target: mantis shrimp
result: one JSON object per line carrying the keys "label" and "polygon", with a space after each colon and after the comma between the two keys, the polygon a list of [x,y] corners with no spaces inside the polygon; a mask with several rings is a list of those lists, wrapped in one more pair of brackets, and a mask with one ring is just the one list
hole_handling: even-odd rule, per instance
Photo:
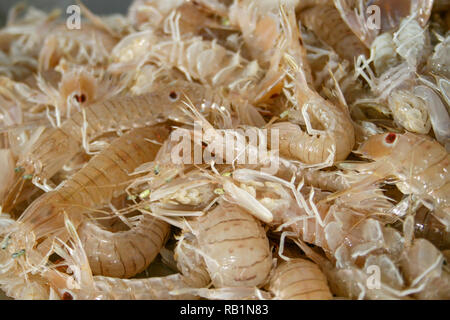
{"label": "mantis shrimp", "polygon": [[271,268],[271,254],[267,237],[263,228],[252,216],[235,205],[225,203],[221,203],[219,206],[203,217],[199,218],[197,226],[193,225],[194,234],[198,232],[197,236],[198,240],[199,248],[203,253],[207,269],[212,279],[213,284],[217,287],[230,286],[234,287],[259,286],[265,282]]}
{"label": "mantis shrimp", "polygon": [[[9,195],[4,201],[4,209],[9,210],[14,204],[18,196],[17,191],[21,188],[24,181],[23,177],[31,176],[34,183],[49,191],[45,185],[47,179],[51,178],[63,165],[77,154],[83,146],[89,153],[89,142],[107,132],[123,130],[163,122],[168,119],[180,122],[185,122],[185,115],[178,109],[184,105],[183,94],[193,98],[194,105],[201,106],[205,112],[221,107],[232,107],[231,102],[224,98],[216,91],[194,84],[181,82],[174,85],[157,88],[151,92],[141,96],[119,98],[93,105],[74,115],[62,123],[60,127],[45,130],[29,151],[21,155],[17,163],[17,168],[15,184]],[[237,110],[243,122],[263,124],[264,120],[252,106],[244,106]]]}
{"label": "mantis shrimp", "polygon": [[[99,220],[88,220],[81,224],[77,231],[86,254],[93,274],[121,278],[129,278],[144,270],[154,259],[164,244],[169,232],[169,225],[149,214],[146,213],[126,219],[126,226],[115,227],[105,223],[101,224]],[[134,182],[126,188],[128,193],[134,190],[139,190],[138,194],[141,202],[130,208],[148,207],[150,203],[146,199],[163,202],[159,197],[155,189],[178,175],[182,169],[174,169],[172,165],[166,166],[163,159],[167,157],[163,146],[153,161],[140,166],[135,170],[135,174],[140,174]],[[187,205],[193,203],[199,204],[203,199],[197,194],[180,194],[179,189],[173,191],[174,197]],[[178,181],[174,181],[181,190],[184,185]],[[174,189],[170,185],[163,189]],[[128,210],[124,203],[122,203],[123,209]],[[123,216],[123,210],[116,210]],[[160,189],[159,193],[165,194],[166,199],[166,193]],[[208,188],[206,194],[213,191]],[[143,172],[148,174],[142,176]],[[147,193],[151,194],[150,198]]]}
{"label": "mantis shrimp", "polygon": [[[388,133],[371,136],[357,151],[364,157],[372,160],[375,162],[363,164],[355,164],[355,168],[360,172],[370,172],[371,174],[368,178],[353,186],[355,188],[375,182],[393,176],[397,179],[396,185],[402,193],[420,198],[426,206],[434,211],[434,216],[443,224],[448,232],[450,224],[449,201],[448,197],[450,160],[449,155],[445,148],[437,142],[427,137],[406,132],[405,134]],[[420,154],[420,158],[413,155]]]}
{"label": "mantis shrimp", "polygon": [[[290,68],[288,74],[292,81],[292,93],[288,93],[290,100],[298,110],[289,110],[289,118],[297,123],[304,123],[307,129],[306,133],[296,124],[283,122],[274,124],[270,128],[280,130],[280,153],[285,156],[297,159],[307,164],[317,164],[326,162],[332,155],[332,161],[338,161],[346,158],[352,149],[355,142],[354,129],[349,114],[343,109],[322,98],[316,91],[311,88],[307,81],[307,76],[301,66],[307,64],[305,51],[301,48],[297,48],[297,52],[302,53],[291,55],[289,53],[285,55]],[[300,36],[296,34],[295,21],[293,21],[294,13],[290,12],[289,16],[284,14],[284,29],[286,36],[293,44],[293,48],[298,47],[295,43]]]}
{"label": "mantis shrimp", "polygon": [[62,183],[58,188],[43,195],[33,202],[19,218],[20,232],[31,232],[37,241],[46,236],[48,238],[41,244],[44,254],[54,237],[60,234],[63,224],[64,214],[70,215],[77,226],[84,220],[83,209],[88,210],[109,203],[113,196],[117,195],[124,191],[126,184],[134,170],[143,163],[153,160],[160,146],[151,141],[161,141],[169,134],[163,125],[152,127],[147,127],[135,129],[114,140],[110,146],[90,160],[87,165],[70,178]]}
{"label": "mantis shrimp", "polygon": [[[64,259],[64,263],[73,270],[73,275],[69,275],[60,271],[55,268],[48,268],[44,273],[44,278],[48,281],[50,288],[50,299],[100,299],[104,300],[125,299],[137,299],[141,300],[150,299],[195,299],[195,297],[188,294],[172,295],[171,292],[179,288],[183,288],[188,287],[191,283],[188,278],[179,273],[163,277],[155,277],[143,279],[124,279],[102,276],[93,276],[86,253],[76,231],[75,227],[69,219],[65,219],[65,224],[67,231],[70,236],[70,241],[73,247],[71,248],[67,245],[62,248],[58,246],[55,248],[59,255]],[[195,254],[189,258],[189,262],[193,262],[197,258]],[[209,281],[207,278],[201,282]]]}
{"label": "mantis shrimp", "polygon": [[[143,279],[117,279],[99,276],[92,277],[91,273],[86,271],[86,277],[90,282],[79,288],[84,292],[73,290],[71,296],[79,298],[92,298],[92,295],[102,298],[113,299],[136,298],[140,299],[171,298],[193,298],[196,294],[196,288],[201,288],[209,282],[211,276],[213,284],[217,287],[237,287],[260,286],[266,282],[272,265],[271,256],[268,240],[263,229],[256,219],[235,205],[222,203],[206,215],[213,215],[214,221],[200,217],[197,222],[191,221],[194,233],[199,232],[196,236],[196,240],[188,233],[183,234],[176,250],[176,257],[181,273],[162,277]],[[52,285],[57,289],[60,296],[71,289],[67,287],[67,276],[55,270],[50,270],[47,275]],[[78,244],[79,248],[70,255],[60,252],[68,264],[75,259],[84,259],[75,265],[87,265],[86,269],[90,268],[78,237]],[[72,226],[71,239],[77,233]],[[221,234],[216,233],[218,229],[224,230]],[[89,297],[82,295],[89,291]]]}

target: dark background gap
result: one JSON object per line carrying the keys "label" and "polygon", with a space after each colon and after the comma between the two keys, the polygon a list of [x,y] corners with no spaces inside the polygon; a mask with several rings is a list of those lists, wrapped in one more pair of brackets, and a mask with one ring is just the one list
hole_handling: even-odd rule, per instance
{"label": "dark background gap", "polygon": [[[8,12],[10,8],[22,2],[26,4],[47,12],[48,12],[55,8],[58,8],[62,10],[62,18],[66,13],[66,8],[71,5],[77,2],[73,0],[30,0],[26,1],[20,0],[0,0],[0,26],[3,26],[6,22]],[[125,14],[132,1],[133,0],[83,0],[82,3],[95,13],[101,15],[105,15],[117,13]]]}

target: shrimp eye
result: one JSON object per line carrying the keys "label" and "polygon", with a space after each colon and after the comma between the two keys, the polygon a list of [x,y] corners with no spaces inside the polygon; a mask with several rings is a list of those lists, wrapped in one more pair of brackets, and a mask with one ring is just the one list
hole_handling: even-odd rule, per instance
{"label": "shrimp eye", "polygon": [[169,99],[173,102],[177,100],[178,100],[178,95],[175,91],[171,91],[173,92],[170,92],[169,97]]}
{"label": "shrimp eye", "polygon": [[64,293],[62,297],[63,300],[73,300],[73,296],[68,292],[67,291],[65,292]]}
{"label": "shrimp eye", "polygon": [[84,103],[86,101],[86,97],[85,94],[80,94],[82,95],[75,95],[74,98],[75,98],[77,102],[82,103]]}
{"label": "shrimp eye", "polygon": [[388,134],[387,134],[385,138],[385,142],[390,145],[394,143],[396,139],[396,134],[394,133],[390,133]]}

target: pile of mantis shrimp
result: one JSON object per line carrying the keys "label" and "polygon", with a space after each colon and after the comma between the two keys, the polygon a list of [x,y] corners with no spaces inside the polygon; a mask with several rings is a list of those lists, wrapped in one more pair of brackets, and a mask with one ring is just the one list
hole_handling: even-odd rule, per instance
{"label": "pile of mantis shrimp", "polygon": [[[72,28],[65,11],[46,12],[21,5],[12,8],[0,33],[0,288],[9,298],[21,299],[450,299],[450,47],[450,2],[446,0],[266,0],[262,1],[242,0],[134,0],[125,15],[97,16],[79,1],[81,16],[79,27]],[[256,162],[226,161],[223,146],[236,153],[252,155]],[[214,155],[196,162],[186,148],[179,149],[177,137],[184,137],[184,146]],[[244,129],[258,137],[258,143],[244,135]],[[199,135],[196,126],[200,124],[209,134]],[[174,161],[174,151],[186,161]]]}

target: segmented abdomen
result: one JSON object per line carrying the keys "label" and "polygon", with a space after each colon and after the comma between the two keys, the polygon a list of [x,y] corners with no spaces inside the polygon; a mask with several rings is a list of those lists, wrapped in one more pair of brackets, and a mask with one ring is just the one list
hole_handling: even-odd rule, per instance
{"label": "segmented abdomen", "polygon": [[306,164],[315,164],[323,162],[327,159],[335,143],[331,136],[326,135],[318,136],[312,136],[300,129],[300,127],[291,123],[277,123],[271,127],[274,129],[279,130],[279,146],[280,154],[289,158],[297,159]]}
{"label": "segmented abdomen", "polygon": [[170,228],[168,224],[149,215],[144,214],[140,216],[136,225],[132,228],[126,231],[112,232],[103,228],[98,224],[93,221],[86,221],[79,227],[78,232],[86,253],[93,274],[107,276],[122,278],[129,278],[146,269],[158,254],[164,243]]}
{"label": "segmented abdomen", "polygon": [[277,266],[269,284],[270,291],[274,294],[276,299],[285,300],[328,300],[333,298],[327,283],[327,279],[318,266],[313,262],[303,259],[292,259]]}
{"label": "segmented abdomen", "polygon": [[53,191],[46,193],[31,204],[18,220],[23,223],[34,232],[37,238],[53,230],[64,226],[63,219],[63,212],[67,213],[76,218],[80,218],[80,214],[90,209],[97,208],[109,203],[113,197],[121,193],[133,178],[129,176],[141,164],[152,161],[156,155],[160,146],[148,140],[163,142],[168,135],[168,129],[164,126],[159,126],[134,129],[116,140],[108,147],[89,161],[87,165]]}
{"label": "segmented abdomen", "polygon": [[206,215],[199,219],[198,230],[198,240],[200,249],[205,253],[205,262],[213,283],[217,288],[224,287],[250,287],[263,285],[271,269],[271,253],[269,243],[265,231],[258,221],[238,206],[226,203],[222,203]]}
{"label": "segmented abdomen", "polygon": [[311,169],[306,171],[302,175],[306,183],[322,190],[330,191],[334,192],[344,190],[349,188],[350,184],[343,175],[339,174],[339,171],[334,171],[330,172]]}
{"label": "segmented abdomen", "polygon": [[115,140],[109,147],[89,161],[87,165],[83,168],[70,179],[65,181],[57,191],[64,200],[69,203],[77,203],[92,206],[97,206],[108,202],[118,192],[122,192],[128,182],[133,178],[129,176],[137,167],[142,164],[153,160],[160,146],[152,142],[148,141],[148,139],[162,142],[162,137],[168,133],[163,126],[157,126],[155,127],[147,127],[135,129]]}

